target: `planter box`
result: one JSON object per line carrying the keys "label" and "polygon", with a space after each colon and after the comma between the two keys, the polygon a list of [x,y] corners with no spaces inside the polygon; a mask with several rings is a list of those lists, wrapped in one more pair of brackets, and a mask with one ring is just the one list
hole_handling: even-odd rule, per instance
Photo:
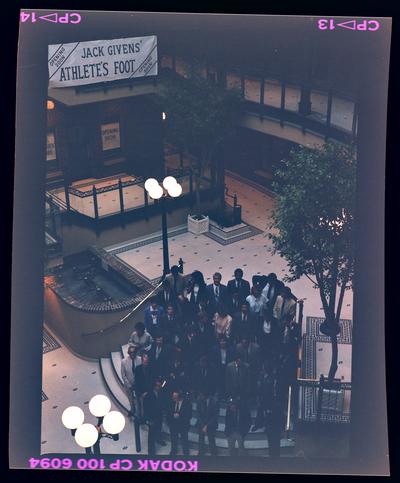
{"label": "planter box", "polygon": [[[209,218],[208,216],[200,215],[199,216],[195,215],[188,215],[188,231],[196,235],[208,232],[209,230]],[[196,218],[201,218],[199,219]]]}

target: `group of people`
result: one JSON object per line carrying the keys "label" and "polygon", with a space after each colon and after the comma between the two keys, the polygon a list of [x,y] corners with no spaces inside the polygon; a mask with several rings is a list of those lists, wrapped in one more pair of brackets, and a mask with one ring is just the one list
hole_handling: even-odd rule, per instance
{"label": "group of people", "polygon": [[[252,286],[244,279],[242,269],[236,268],[233,279],[224,286],[220,272],[213,273],[213,283],[207,285],[201,272],[197,270],[185,278],[177,266],[173,266],[170,273],[164,279],[157,295],[150,299],[144,314],[144,321],[136,323],[134,331],[129,338],[128,357],[123,359],[121,368],[123,383],[131,405],[131,414],[148,426],[148,452],[155,455],[157,445],[165,446],[161,430],[164,419],[169,428],[171,439],[171,455],[177,454],[179,441],[185,456],[189,454],[188,434],[192,417],[196,417],[196,425],[199,437],[199,455],[205,454],[208,448],[212,455],[217,455],[216,438],[221,403],[226,403],[225,431],[231,456],[237,454],[236,443],[240,454],[244,454],[244,439],[249,432],[264,428],[268,439],[270,456],[279,456],[281,434],[284,428],[288,386],[295,375],[299,337],[296,315],[296,299],[289,288],[272,273],[267,276],[252,276]],[[253,426],[249,408],[252,403],[257,409]],[[196,414],[192,414],[192,402],[196,402]]]}

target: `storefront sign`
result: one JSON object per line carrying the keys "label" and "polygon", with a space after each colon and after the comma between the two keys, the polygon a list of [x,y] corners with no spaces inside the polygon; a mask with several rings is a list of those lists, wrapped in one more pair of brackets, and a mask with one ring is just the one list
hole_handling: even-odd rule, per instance
{"label": "storefront sign", "polygon": [[101,129],[102,141],[103,151],[113,149],[120,148],[120,127],[118,122],[114,123],[110,123],[101,125]]}
{"label": "storefront sign", "polygon": [[49,88],[73,86],[146,76],[157,75],[157,36],[152,36],[132,38],[69,43],[68,44],[48,45]]}

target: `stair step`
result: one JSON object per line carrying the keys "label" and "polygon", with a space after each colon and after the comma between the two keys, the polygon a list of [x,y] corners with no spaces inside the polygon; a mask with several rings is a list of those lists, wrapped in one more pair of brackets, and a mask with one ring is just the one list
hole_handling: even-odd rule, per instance
{"label": "stair step", "polygon": [[[99,361],[100,368],[104,383],[112,399],[127,413],[130,407],[128,398],[123,390],[122,385],[121,369],[122,353],[127,354],[127,350],[128,344],[121,347],[121,352],[118,351],[112,352],[108,358],[100,358]],[[268,441],[264,431],[259,431],[254,433],[250,433],[246,436],[244,445],[247,450],[262,450],[268,448]],[[218,425],[216,433],[216,445],[220,448],[228,448],[228,443],[224,433],[225,425],[226,403],[221,403],[218,419]],[[193,401],[192,406],[193,411],[189,433],[189,441],[196,446],[199,440],[198,431],[196,427],[197,419],[197,403]],[[281,448],[291,448],[295,446],[295,441],[287,439],[281,439]],[[163,422],[162,430],[163,436],[166,440],[170,440],[169,429],[166,423]],[[141,425],[142,431],[147,431],[147,425]],[[250,412],[254,419],[256,412],[254,409]]]}
{"label": "stair step", "polygon": [[113,368],[112,363],[110,358],[100,358],[99,363],[104,382],[110,394],[114,400],[121,408],[127,412],[129,411],[130,406],[128,398],[115,376],[115,373]]}
{"label": "stair step", "polygon": [[[249,433],[246,437],[244,443],[245,449],[266,449],[269,447],[267,438],[265,433],[259,433],[258,432],[259,437],[255,439],[254,437],[257,433]],[[228,442],[226,437],[224,433],[220,431],[216,431],[216,446],[220,448],[228,448]],[[193,427],[191,427],[188,434],[189,438],[189,442],[193,443],[198,444],[199,438],[197,430]],[[290,439],[285,438],[281,438],[281,448],[290,448],[295,446],[295,441]],[[163,438],[169,441],[170,439],[169,429],[167,425],[163,422],[162,430]],[[207,444],[207,438],[206,441]]]}
{"label": "stair step", "polygon": [[123,381],[121,373],[122,357],[121,351],[115,351],[111,353],[111,359],[114,370],[121,385],[123,385]]}

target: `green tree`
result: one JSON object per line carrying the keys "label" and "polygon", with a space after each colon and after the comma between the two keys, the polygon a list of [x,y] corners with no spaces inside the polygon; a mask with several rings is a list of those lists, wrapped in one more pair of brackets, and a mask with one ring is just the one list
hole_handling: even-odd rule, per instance
{"label": "green tree", "polygon": [[330,336],[332,345],[332,357],[328,378],[331,383],[337,370],[338,351],[337,338],[339,331],[339,322],[345,291],[352,288],[354,269],[354,220],[356,189],[356,163],[354,146],[344,145],[332,141],[314,149],[301,146],[293,149],[287,160],[283,160],[275,176],[274,189],[277,194],[276,203],[272,218],[270,238],[273,243],[273,251],[288,261],[289,273],[284,280],[289,283],[305,275],[319,291],[326,320],[321,325],[321,331]]}
{"label": "green tree", "polygon": [[204,78],[201,73],[201,64],[195,60],[183,75],[166,75],[162,80],[159,92],[159,97],[162,107],[167,114],[165,135],[167,141],[176,146],[184,153],[194,155],[195,159],[192,164],[194,176],[196,195],[196,210],[200,210],[200,181],[206,166],[210,166],[213,183],[215,183],[218,175],[222,198],[224,189],[222,171],[223,171],[222,160],[215,157],[216,151],[235,131],[235,127],[239,122],[243,107],[240,91],[233,89],[228,90],[214,81]]}

